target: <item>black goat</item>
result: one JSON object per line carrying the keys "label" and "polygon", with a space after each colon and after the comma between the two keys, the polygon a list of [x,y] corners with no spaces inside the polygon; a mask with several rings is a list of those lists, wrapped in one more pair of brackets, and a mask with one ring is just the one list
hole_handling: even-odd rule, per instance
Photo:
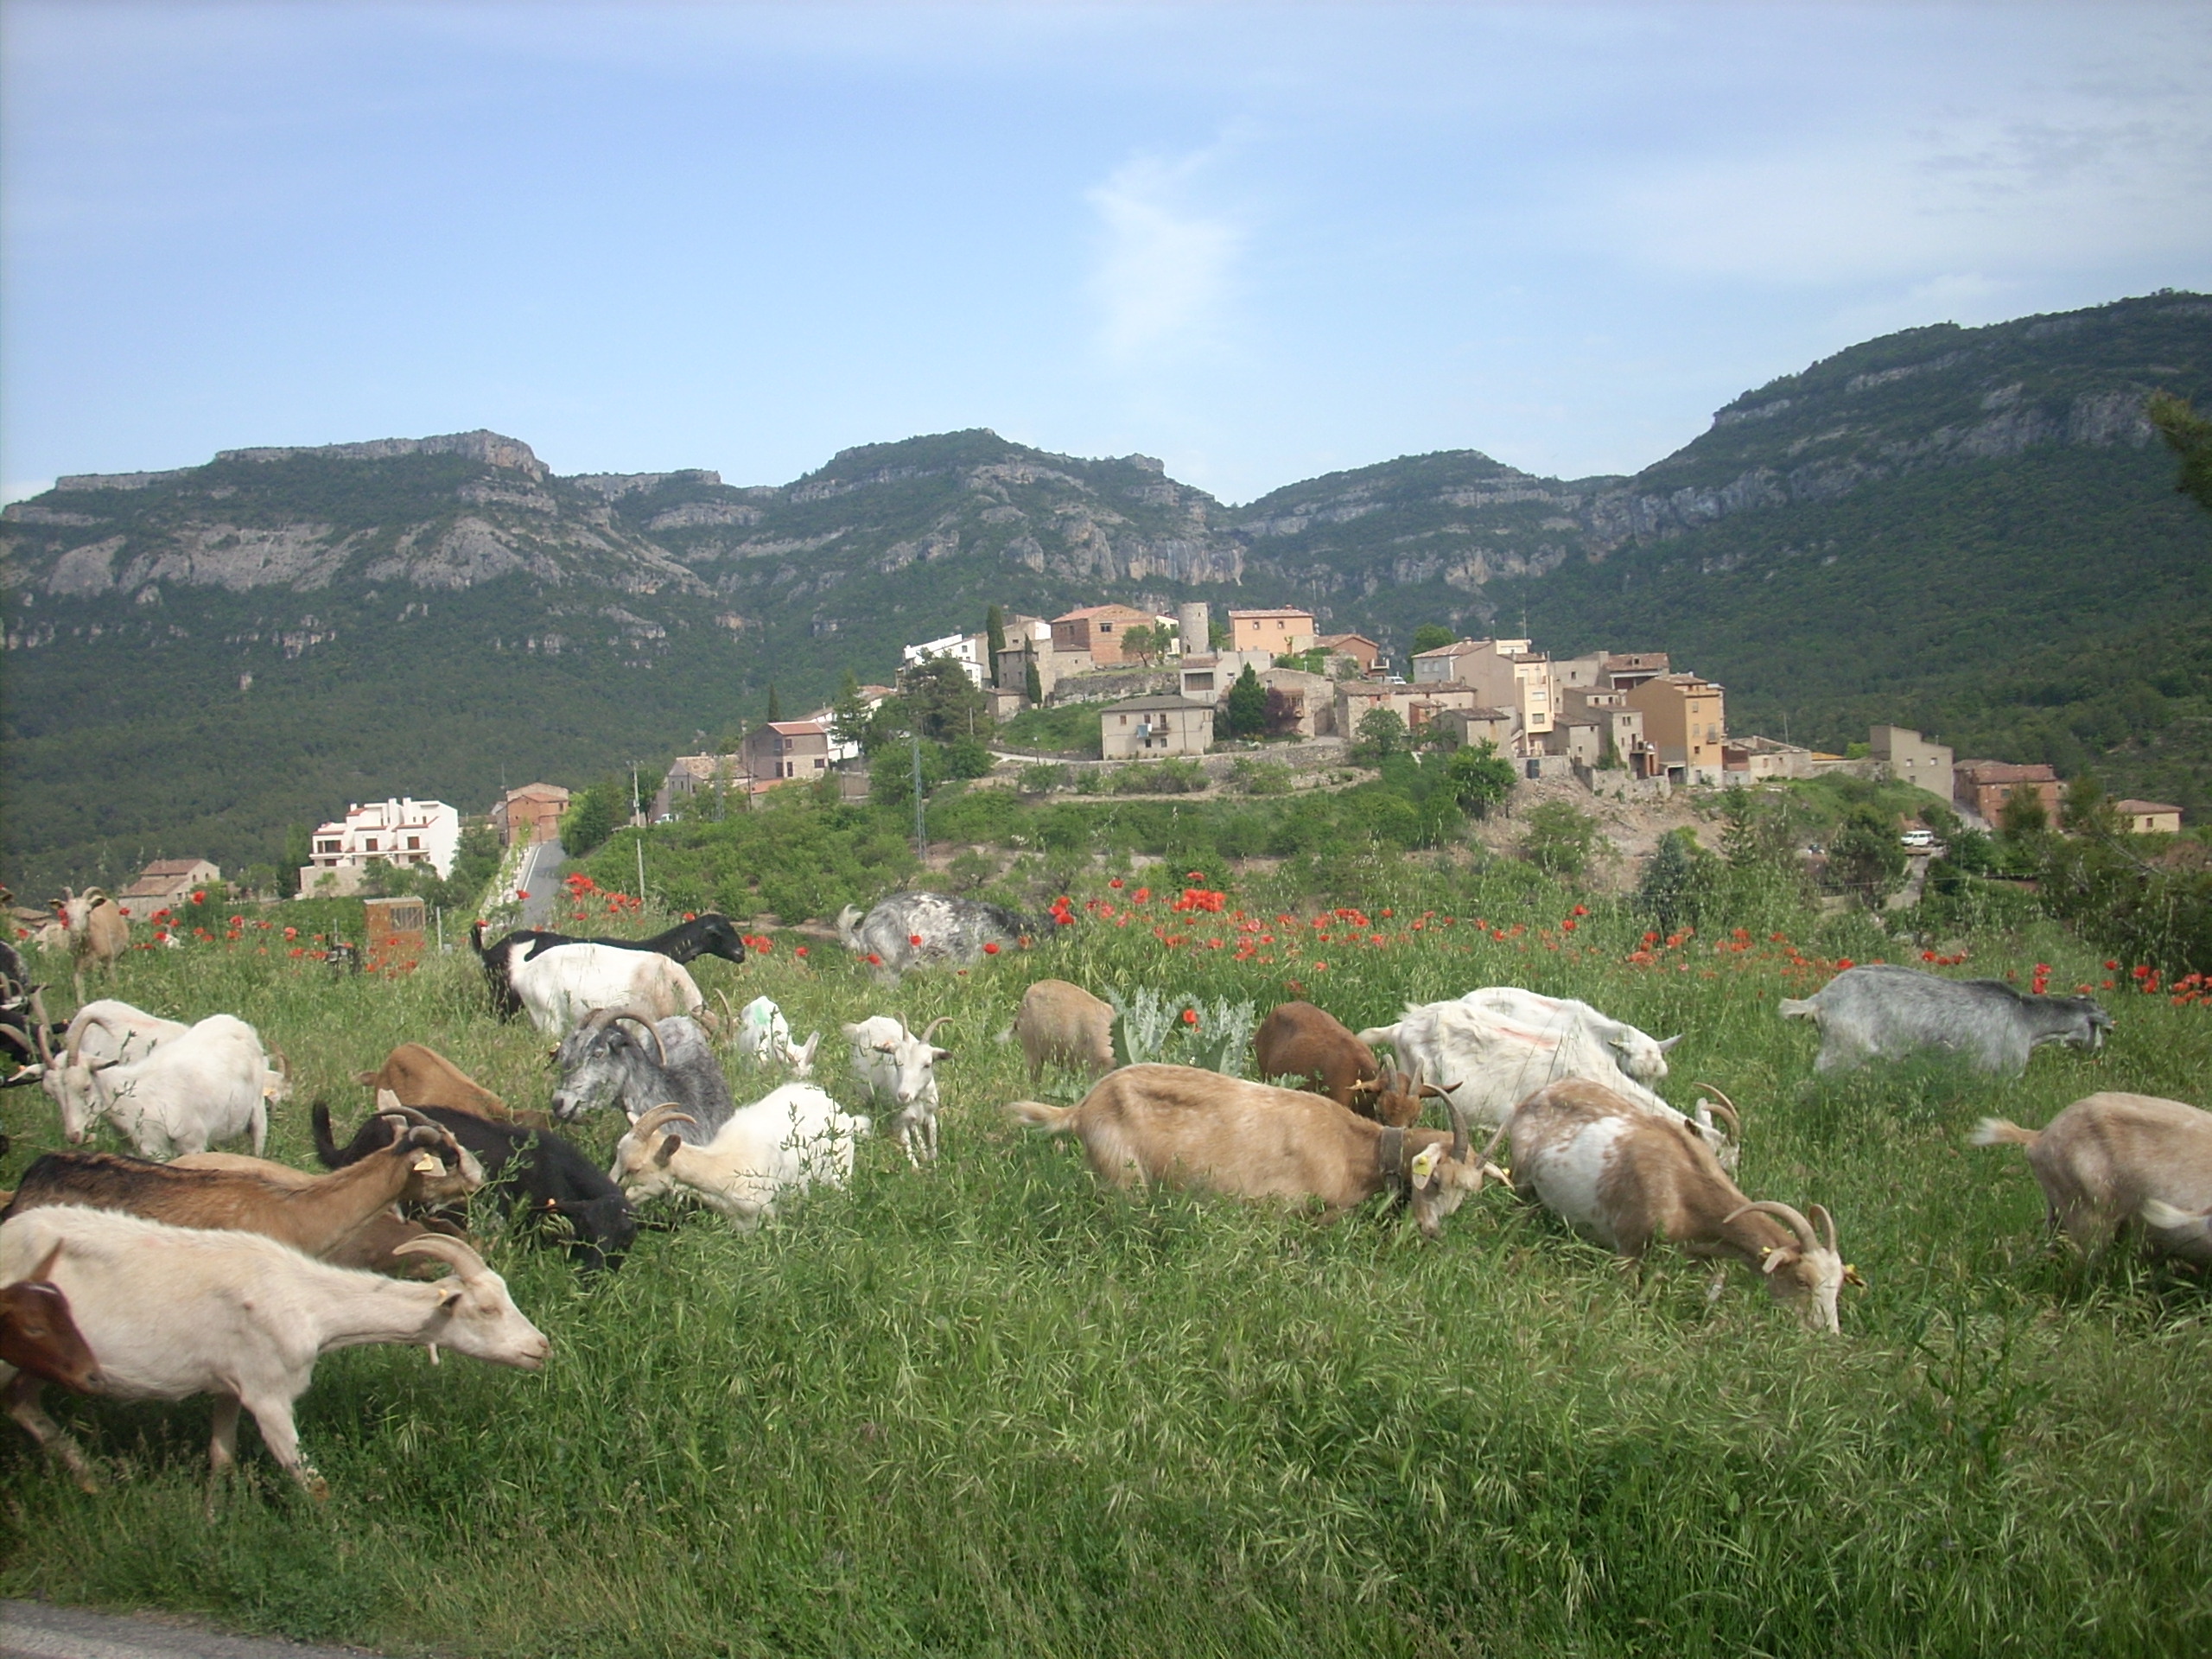
{"label": "black goat", "polygon": [[508,932],[487,947],[483,941],[483,925],[480,921],[471,928],[471,942],[486,976],[494,1011],[502,1020],[517,1017],[523,1009],[512,985],[512,967],[559,946],[583,944],[658,953],[682,965],[709,954],[738,964],[747,958],[742,938],[727,915],[710,912],[645,939],[583,938],[544,930],[520,929]]}
{"label": "black goat", "polygon": [[[487,1190],[503,1215],[512,1215],[518,1205],[525,1206],[534,1223],[561,1217],[568,1235],[562,1241],[586,1271],[618,1266],[636,1237],[638,1220],[629,1200],[571,1141],[549,1131],[495,1122],[466,1112],[434,1107],[418,1109],[444,1128],[483,1165]],[[343,1149],[336,1145],[327,1105],[317,1101],[311,1115],[318,1158],[327,1168],[342,1168],[388,1146],[396,1127],[388,1116],[371,1116]]]}

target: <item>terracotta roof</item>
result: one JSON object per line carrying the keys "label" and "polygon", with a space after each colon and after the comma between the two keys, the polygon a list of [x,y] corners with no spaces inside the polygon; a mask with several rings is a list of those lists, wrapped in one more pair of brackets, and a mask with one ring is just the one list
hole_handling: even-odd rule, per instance
{"label": "terracotta roof", "polygon": [[1488,646],[1490,641],[1457,640],[1449,645],[1414,653],[1414,659],[1445,658],[1480,652]]}
{"label": "terracotta roof", "polygon": [[1380,643],[1355,632],[1344,632],[1317,637],[1315,644],[1319,646],[1325,648],[1349,643],[1357,642],[1381,650]]}
{"label": "terracotta roof", "polygon": [[524,799],[556,800],[565,801],[569,798],[570,791],[564,787],[549,785],[541,782],[521,786],[509,791],[504,798],[508,800]]}
{"label": "terracotta roof", "polygon": [[1228,613],[1230,618],[1266,619],[1299,617],[1312,620],[1313,613],[1309,610],[1288,607],[1253,609],[1232,609]]}
{"label": "terracotta roof", "polygon": [[790,736],[806,735],[827,735],[826,728],[820,721],[810,720],[795,721],[767,721],[767,728],[783,735]]}
{"label": "terracotta roof", "polygon": [[1109,604],[1078,607],[1053,619],[1054,623],[1086,620],[1101,617],[1115,620],[1125,616],[1150,620],[1152,613],[1119,604]]}
{"label": "terracotta roof", "polygon": [[153,861],[142,870],[142,877],[175,876],[189,875],[202,865],[212,861],[203,859],[174,859]]}
{"label": "terracotta roof", "polygon": [[2121,812],[2138,815],[2152,813],[2179,815],[2182,810],[2180,806],[2129,798],[2118,800],[2113,803],[2114,809]]}
{"label": "terracotta roof", "polygon": [[1989,784],[2057,782],[2055,772],[2050,765],[2043,763],[2019,764],[1983,760],[1961,762],[1959,768],[1975,782]]}
{"label": "terracotta roof", "polygon": [[1142,697],[1104,705],[1104,712],[1144,712],[1193,709],[1216,710],[1217,705],[1212,702],[1186,699],[1178,696],[1161,695]]}

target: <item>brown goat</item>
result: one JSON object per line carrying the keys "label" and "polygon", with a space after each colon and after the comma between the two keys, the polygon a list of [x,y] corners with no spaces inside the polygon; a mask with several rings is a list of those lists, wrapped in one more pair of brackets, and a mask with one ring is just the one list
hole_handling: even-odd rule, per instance
{"label": "brown goat", "polygon": [[65,887],[65,898],[50,901],[55,912],[66,928],[74,969],[75,988],[79,1003],[84,1001],[83,973],[87,964],[103,967],[112,980],[117,961],[130,949],[130,923],[118,906],[101,888],[91,887],[80,893]]}
{"label": "brown goat", "polygon": [[3,1218],[45,1205],[71,1205],[127,1212],[181,1227],[261,1233],[319,1259],[346,1249],[364,1229],[381,1232],[374,1224],[398,1202],[435,1202],[454,1196],[455,1171],[474,1171],[461,1185],[480,1185],[481,1170],[448,1131],[423,1120],[387,1149],[341,1170],[296,1185],[231,1168],[186,1168],[99,1151],[43,1154],[27,1168]]}
{"label": "brown goat", "polygon": [[1352,1111],[1390,1127],[1405,1128],[1419,1122],[1425,1098],[1449,1099],[1456,1083],[1441,1087],[1416,1083],[1407,1072],[1381,1066],[1370,1047],[1334,1017],[1312,1003],[1296,1000],[1277,1006],[1263,1020],[1254,1038],[1256,1068],[1262,1077],[1291,1077],[1300,1078],[1300,1087],[1325,1096]]}
{"label": "brown goat", "polygon": [[97,1360],[73,1320],[66,1295],[52,1282],[52,1274],[62,1247],[58,1243],[27,1277],[0,1287],[0,1362],[33,1377],[80,1392],[95,1391],[103,1383]]}
{"label": "brown goat", "polygon": [[[401,1251],[399,1246],[412,1239],[434,1234],[459,1239],[477,1248],[465,1230],[442,1221],[410,1219],[391,1208],[368,1219],[349,1236],[320,1258],[334,1266],[364,1269],[400,1277],[429,1279],[442,1270],[438,1260]],[[245,1154],[207,1152],[185,1155],[171,1161],[169,1167],[232,1172],[264,1179],[276,1185],[296,1189],[311,1185],[321,1178],[310,1172]]]}
{"label": "brown goat", "polygon": [[502,1098],[475,1082],[450,1060],[424,1045],[411,1042],[397,1046],[388,1053],[378,1070],[356,1074],[358,1083],[379,1091],[389,1091],[401,1105],[420,1109],[437,1108],[466,1112],[492,1121],[543,1129],[551,1128],[551,1121],[543,1112],[509,1108]]}
{"label": "brown goat", "polygon": [[1102,1080],[1073,1109],[1020,1100],[1007,1109],[1016,1118],[1053,1134],[1072,1133],[1081,1140],[1096,1175],[1119,1186],[1154,1181],[1202,1187],[1249,1199],[1319,1200],[1332,1217],[1386,1191],[1405,1198],[1424,1236],[1440,1236],[1442,1221],[1491,1176],[1503,1180],[1503,1173],[1474,1156],[1465,1116],[1454,1108],[1452,1132],[1386,1128],[1315,1094],[1255,1084],[1194,1068],[1147,1063],[1120,1069]]}
{"label": "brown goat", "polygon": [[1115,1068],[1111,1032],[1115,1014],[1112,1006],[1070,982],[1049,978],[1032,983],[1023,995],[1012,1028],[1027,1061],[1031,1087],[1037,1085],[1046,1064],[1057,1064],[1096,1077]]}

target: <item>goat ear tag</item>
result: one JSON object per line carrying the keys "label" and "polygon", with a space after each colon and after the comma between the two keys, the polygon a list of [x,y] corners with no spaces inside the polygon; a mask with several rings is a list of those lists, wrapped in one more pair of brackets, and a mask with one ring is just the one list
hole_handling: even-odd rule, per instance
{"label": "goat ear tag", "polygon": [[1411,1179],[1417,1182],[1427,1182],[1436,1168],[1440,1154],[1440,1147],[1433,1144],[1416,1155],[1410,1166],[1408,1173]]}
{"label": "goat ear tag", "polygon": [[435,1156],[426,1152],[421,1154],[412,1162],[411,1168],[414,1173],[424,1174],[435,1174],[442,1173],[443,1166]]}

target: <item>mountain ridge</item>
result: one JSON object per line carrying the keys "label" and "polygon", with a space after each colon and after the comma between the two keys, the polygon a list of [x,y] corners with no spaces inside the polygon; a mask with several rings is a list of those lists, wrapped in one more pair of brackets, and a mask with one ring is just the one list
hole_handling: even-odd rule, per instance
{"label": "mountain ridge", "polygon": [[[2166,294],[1967,330],[1944,324],[1869,340],[1738,396],[1691,442],[1631,476],[1546,479],[1471,449],[1438,450],[1296,481],[1236,507],[1173,478],[1155,458],[1061,456],[977,429],[849,447],[785,485],[728,486],[715,469],[558,476],[524,442],[492,432],[225,451],[200,468],[68,478],[0,513],[9,672],[7,860],[41,879],[71,859],[127,860],[152,840],[262,847],[282,818],[321,817],[351,798],[405,790],[472,800],[502,769],[582,780],[613,761],[698,743],[753,715],[772,679],[790,702],[827,694],[842,668],[886,677],[900,645],[977,622],[986,601],[1048,614],[1088,599],[1309,604],[1327,626],[1355,627],[1398,648],[1421,620],[1478,632],[1507,616],[1557,649],[1662,647],[1731,683],[1732,722],[1796,718],[1800,734],[1842,741],[1844,720],[1878,705],[2063,752],[2069,739],[1976,693],[2074,641],[2123,639],[2144,606],[2168,623],[2212,609],[2195,565],[2212,544],[2171,490],[2141,403],[2155,389],[2212,403],[2212,301]],[[120,772],[191,791],[164,752],[177,745],[244,766],[302,747],[283,782],[256,789],[255,822],[228,826],[209,796],[188,813],[69,774],[73,746],[111,753]],[[2003,614],[2010,656],[1916,611],[1915,593],[1933,588],[1957,618]],[[418,681],[444,689],[418,706],[416,753],[378,730],[380,711],[410,704]],[[2188,673],[2154,696],[2196,697]]]}

